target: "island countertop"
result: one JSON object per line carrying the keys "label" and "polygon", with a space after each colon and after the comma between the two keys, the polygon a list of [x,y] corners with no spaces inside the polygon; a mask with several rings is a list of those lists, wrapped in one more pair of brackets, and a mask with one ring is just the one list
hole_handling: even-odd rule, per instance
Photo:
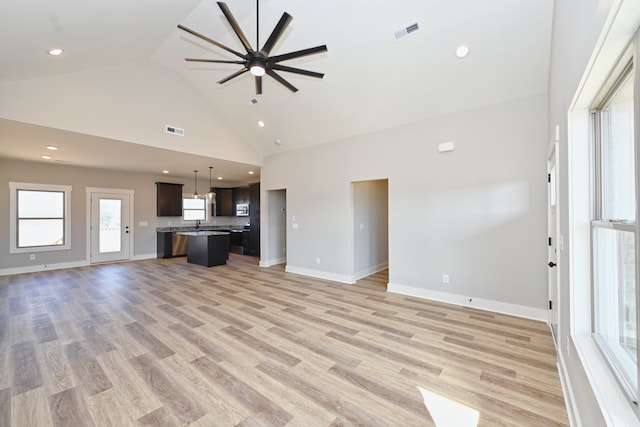
{"label": "island countertop", "polygon": [[205,230],[201,230],[203,231],[180,231],[175,234],[177,234],[189,236],[207,236],[224,235],[228,235],[231,233],[227,232],[219,231]]}

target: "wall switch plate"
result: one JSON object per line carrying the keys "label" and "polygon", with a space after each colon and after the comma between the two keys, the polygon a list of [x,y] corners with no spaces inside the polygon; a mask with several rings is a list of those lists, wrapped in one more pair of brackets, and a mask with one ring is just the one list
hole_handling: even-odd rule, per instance
{"label": "wall switch plate", "polygon": [[36,260],[36,254],[30,254],[29,257],[30,260]]}
{"label": "wall switch plate", "polygon": [[447,142],[438,144],[438,152],[440,153],[452,151],[454,150],[454,142],[450,141],[452,142]]}
{"label": "wall switch plate", "polygon": [[443,274],[442,279],[442,283],[447,284],[449,283],[449,275],[447,274]]}
{"label": "wall switch plate", "polygon": [[316,259],[316,264],[320,264],[320,259],[318,256]]}

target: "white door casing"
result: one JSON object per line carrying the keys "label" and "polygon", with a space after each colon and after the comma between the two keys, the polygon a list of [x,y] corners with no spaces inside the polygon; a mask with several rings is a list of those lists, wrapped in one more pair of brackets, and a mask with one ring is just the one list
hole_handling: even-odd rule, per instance
{"label": "white door casing", "polygon": [[559,295],[558,282],[559,268],[557,265],[558,258],[557,254],[558,246],[558,202],[557,197],[558,193],[557,148],[557,141],[550,150],[547,163],[548,199],[548,282],[549,314],[548,321],[553,332],[554,340],[557,340],[558,332],[558,321]]}

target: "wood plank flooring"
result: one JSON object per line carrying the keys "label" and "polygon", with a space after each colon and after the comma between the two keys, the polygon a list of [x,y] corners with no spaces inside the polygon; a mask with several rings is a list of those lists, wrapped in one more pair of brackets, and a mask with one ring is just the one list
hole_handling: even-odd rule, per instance
{"label": "wood plank flooring", "polygon": [[84,426],[218,426],[435,426],[440,408],[430,396],[434,395],[461,406],[445,410],[445,419],[452,420],[466,409],[478,413],[478,426],[568,426],[567,415],[556,368],[554,346],[547,326],[543,323],[386,293],[387,271],[375,274],[351,286],[284,273],[282,266],[258,268],[257,259],[232,254],[228,265],[208,268],[186,263],[184,258],[128,262],[29,274],[0,277],[0,426]]}

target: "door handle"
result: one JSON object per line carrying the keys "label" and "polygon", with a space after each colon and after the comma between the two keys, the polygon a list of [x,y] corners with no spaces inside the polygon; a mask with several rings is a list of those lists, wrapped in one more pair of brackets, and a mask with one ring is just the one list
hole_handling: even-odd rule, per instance
{"label": "door handle", "polygon": [[551,262],[548,263],[548,266],[552,268],[555,267],[556,267],[557,264],[551,261]]}

